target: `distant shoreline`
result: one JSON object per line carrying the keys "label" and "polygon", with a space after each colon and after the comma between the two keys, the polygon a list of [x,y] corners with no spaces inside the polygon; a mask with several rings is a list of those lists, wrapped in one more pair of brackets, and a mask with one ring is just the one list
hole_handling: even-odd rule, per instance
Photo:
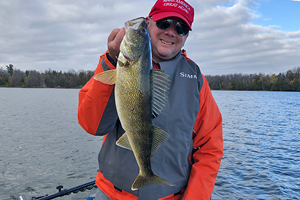
{"label": "distant shoreline", "polygon": [[[261,73],[257,74],[241,74],[213,75],[205,75],[211,89],[212,90],[226,90],[249,91],[293,91],[300,92],[300,67],[296,67],[291,70],[289,70],[285,73],[273,74],[268,74],[266,75]],[[93,76],[95,71],[83,71],[75,72],[74,70],[70,70],[67,72],[57,71],[49,69],[42,73],[32,70],[24,72],[18,69],[14,69],[12,64],[6,66],[7,70],[0,69],[0,87],[8,87],[31,88],[66,88],[81,89]]]}

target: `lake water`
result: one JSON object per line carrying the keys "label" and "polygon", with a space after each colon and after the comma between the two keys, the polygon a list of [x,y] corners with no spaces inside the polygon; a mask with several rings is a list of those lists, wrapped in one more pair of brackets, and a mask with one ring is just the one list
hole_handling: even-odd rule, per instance
{"label": "lake water", "polygon": [[224,156],[222,160],[221,167],[217,180],[215,189],[225,199],[300,199],[300,131],[300,93],[279,92],[217,91],[212,92],[223,115],[224,147]]}
{"label": "lake water", "polygon": [[[97,157],[101,144],[102,138],[87,134],[80,126],[77,121],[78,89],[34,89],[12,88],[0,88],[0,188],[0,200],[15,200],[20,193],[35,196],[57,193],[56,186],[62,185],[66,188],[71,188],[81,184],[89,182],[95,179],[97,167]],[[284,92],[212,91],[223,116],[224,144],[224,154],[214,190],[224,199],[300,199],[300,147],[300,93]],[[70,195],[59,199],[84,199],[95,191],[93,190]]]}

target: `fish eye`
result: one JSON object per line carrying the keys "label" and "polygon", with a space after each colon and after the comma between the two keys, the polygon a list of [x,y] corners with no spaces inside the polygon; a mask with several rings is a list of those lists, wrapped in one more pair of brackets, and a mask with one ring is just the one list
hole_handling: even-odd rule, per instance
{"label": "fish eye", "polygon": [[120,67],[124,67],[125,64],[121,61],[119,59],[118,63]]}
{"label": "fish eye", "polygon": [[120,67],[127,67],[131,64],[130,63],[127,59],[125,62],[123,62],[119,60],[118,63]]}
{"label": "fish eye", "polygon": [[146,33],[146,29],[142,28],[141,27],[140,31],[143,35],[144,34]]}

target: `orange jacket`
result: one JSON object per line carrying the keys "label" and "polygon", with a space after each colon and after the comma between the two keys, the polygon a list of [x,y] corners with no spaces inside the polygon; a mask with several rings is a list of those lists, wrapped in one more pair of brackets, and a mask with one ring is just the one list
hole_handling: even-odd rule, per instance
{"label": "orange jacket", "polygon": [[[210,199],[212,193],[223,154],[222,121],[222,117],[215,101],[213,97],[206,78],[202,74],[203,82],[199,95],[199,109],[194,127],[194,131],[190,134],[193,139],[194,153],[191,152],[190,161],[192,165],[187,186],[185,189],[183,198],[182,198],[182,194],[171,194],[166,197],[160,199],[169,200],[174,200],[181,199],[187,200],[196,199]],[[85,131],[93,135],[102,135],[106,134],[97,129],[98,127],[107,106],[111,93],[113,90],[113,86],[104,84],[100,82],[96,81],[92,78],[81,90],[79,94],[78,121]],[[112,199],[123,199],[121,200],[137,199],[137,197],[130,193],[125,191],[119,192],[110,181],[105,178],[101,172],[97,172],[96,185],[101,189]],[[107,52],[100,56],[100,60],[97,68],[95,71],[95,75],[107,69],[116,69],[109,61],[106,55]],[[187,60],[190,60],[184,52],[183,54]]]}

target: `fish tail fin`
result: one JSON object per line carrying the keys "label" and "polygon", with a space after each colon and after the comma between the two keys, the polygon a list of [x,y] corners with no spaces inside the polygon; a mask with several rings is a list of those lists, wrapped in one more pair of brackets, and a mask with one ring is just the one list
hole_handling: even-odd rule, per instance
{"label": "fish tail fin", "polygon": [[149,176],[144,176],[140,174],[138,175],[131,188],[132,191],[137,190],[143,187],[155,184],[162,185],[164,185],[175,186],[175,185],[168,181],[158,176],[153,173],[153,175]]}

